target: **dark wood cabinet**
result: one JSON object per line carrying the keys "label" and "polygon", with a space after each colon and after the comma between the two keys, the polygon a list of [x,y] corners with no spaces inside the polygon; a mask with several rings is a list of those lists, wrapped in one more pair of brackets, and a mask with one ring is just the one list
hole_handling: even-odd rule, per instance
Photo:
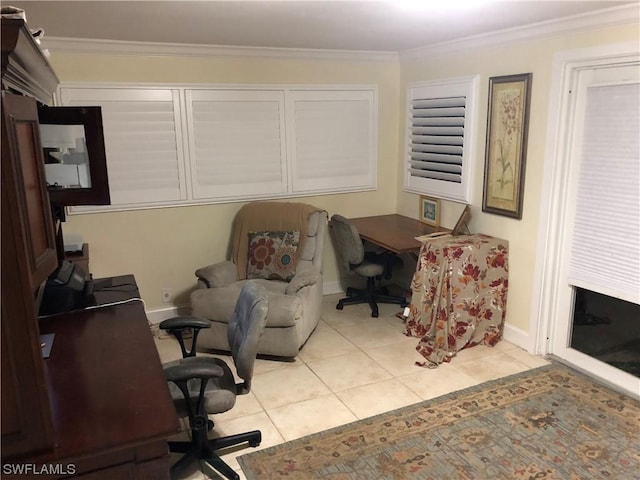
{"label": "dark wood cabinet", "polygon": [[51,210],[45,185],[44,164],[39,138],[37,106],[34,99],[4,92],[2,96],[2,113],[3,125],[2,148],[2,186],[9,191],[10,214],[14,221],[11,226],[16,240],[24,240],[26,248],[25,252],[32,291],[36,290],[56,267],[58,262]]}
{"label": "dark wood cabinet", "polygon": [[[64,256],[54,231],[50,202],[46,186],[38,121],[38,102],[49,103],[58,80],[23,21],[2,18],[2,54],[1,219],[1,303],[0,332],[1,378],[1,453],[3,466],[9,465],[72,465],[74,477],[90,479],[106,478],[159,479],[169,477],[169,457],[167,437],[179,432],[179,423],[141,301],[69,312],[38,320],[37,314],[39,297],[49,276]],[[40,333],[55,335],[50,357],[43,361]],[[133,275],[117,279],[118,283],[131,283],[128,301],[139,296]],[[102,292],[95,297],[107,295],[99,304],[109,303],[114,292]],[[18,478],[36,478],[40,475],[25,475]],[[67,474],[46,476],[59,479]],[[88,251],[79,260],[88,260]]]}
{"label": "dark wood cabinet", "polygon": [[[31,46],[30,57],[35,58],[33,40],[27,36],[26,28],[17,21],[2,20],[2,99],[1,216],[2,220],[1,239],[1,348],[2,454],[3,458],[51,448],[54,442],[52,418],[42,362],[35,302],[39,288],[58,263],[52,219],[44,178],[44,167],[39,139],[37,104],[34,98],[13,93],[25,90],[24,86],[28,84],[26,72],[34,60],[23,60],[21,54],[8,50],[10,46]],[[53,72],[49,68],[43,75],[45,84],[52,85]],[[40,98],[48,96],[38,87]]]}
{"label": "dark wood cabinet", "polygon": [[36,43],[33,39],[29,30],[23,20],[2,18],[1,39],[1,50],[2,86],[3,90],[9,90],[33,98],[44,104],[49,104],[52,100],[52,96],[59,82],[58,78]]}
{"label": "dark wood cabinet", "polygon": [[[53,428],[47,390],[44,377],[34,301],[29,288],[27,275],[20,273],[19,266],[8,257],[17,252],[5,240],[5,214],[3,206],[2,251],[2,302],[0,326],[2,385],[1,383],[2,435],[2,454],[3,458],[51,448],[53,444]],[[4,272],[13,271],[17,275],[9,275]]]}

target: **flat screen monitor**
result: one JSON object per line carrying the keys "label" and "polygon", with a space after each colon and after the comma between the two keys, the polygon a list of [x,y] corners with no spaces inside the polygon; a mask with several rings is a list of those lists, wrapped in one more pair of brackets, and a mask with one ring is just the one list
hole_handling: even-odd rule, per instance
{"label": "flat screen monitor", "polygon": [[101,109],[100,107],[59,107],[39,106],[39,118],[40,134],[45,164],[45,174],[51,203],[55,206],[100,205],[110,205],[110,200]]}

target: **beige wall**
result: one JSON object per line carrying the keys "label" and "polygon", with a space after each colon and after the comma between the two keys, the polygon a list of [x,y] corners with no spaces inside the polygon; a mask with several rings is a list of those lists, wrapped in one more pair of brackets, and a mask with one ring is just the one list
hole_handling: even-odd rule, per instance
{"label": "beige wall", "polygon": [[[346,61],[212,57],[179,57],[130,55],[91,55],[54,52],[50,60],[61,81],[173,83],[331,84],[376,85],[378,89],[379,125],[377,190],[370,192],[321,196],[296,199],[324,208],[331,214],[338,212],[348,217],[396,212],[397,194],[397,123],[399,103],[399,73],[396,61]],[[169,306],[161,301],[161,288],[170,287],[175,295],[174,303],[179,306],[188,304],[190,291],[195,287],[194,269],[226,259],[231,220],[242,203],[167,208],[93,214],[70,215],[63,227],[64,232],[81,234],[90,245],[90,268],[96,278],[126,273],[134,273],[148,311]],[[339,276],[331,242],[327,240],[325,252],[325,282],[338,282]]]}
{"label": "beige wall", "polygon": [[[476,143],[472,146],[475,165],[473,189],[471,230],[509,240],[510,250],[509,261],[510,265],[507,316],[507,324],[525,332],[529,332],[537,244],[543,174],[542,169],[546,145],[547,122],[554,55],[558,52],[601,45],[635,41],[639,39],[639,29],[637,24],[574,34],[493,47],[468,49],[463,52],[401,61],[401,90],[410,82],[480,74],[480,97]],[[523,213],[522,219],[518,220],[492,214],[482,213],[482,203],[488,88],[488,77],[524,73],[533,72],[525,179]],[[418,214],[418,196],[402,192],[402,166],[398,168],[398,213],[413,217]],[[449,227],[453,225],[462,207],[452,202],[442,202],[443,225]],[[402,138],[405,118],[401,112],[400,120],[399,149],[401,153],[404,147]]]}
{"label": "beige wall", "polygon": [[[378,187],[376,192],[308,197],[301,200],[347,216],[371,215],[395,212],[418,218],[418,196],[403,192],[404,150],[405,87],[407,82],[478,74],[480,78],[477,142],[473,146],[475,167],[471,230],[507,239],[510,244],[510,282],[507,324],[525,333],[529,332],[538,230],[543,160],[554,54],[561,51],[606,44],[639,40],[637,25],[598,30],[492,47],[468,49],[457,53],[393,62],[383,62],[214,57],[184,57],[109,55],[54,54],[50,60],[62,81],[189,83],[373,84],[378,86],[379,104]],[[175,305],[188,305],[188,294],[195,286],[193,272],[197,267],[226,258],[231,218],[241,205],[237,203],[70,216],[63,229],[71,233],[81,233],[91,246],[91,271],[98,277],[130,272],[135,274],[148,310],[166,307],[160,300],[160,288],[170,287],[176,295]],[[488,77],[533,72],[523,215],[522,221],[481,212],[488,83]],[[325,282],[337,282],[339,277],[331,242],[326,243]],[[458,203],[442,202],[442,224],[451,227],[462,208]]]}

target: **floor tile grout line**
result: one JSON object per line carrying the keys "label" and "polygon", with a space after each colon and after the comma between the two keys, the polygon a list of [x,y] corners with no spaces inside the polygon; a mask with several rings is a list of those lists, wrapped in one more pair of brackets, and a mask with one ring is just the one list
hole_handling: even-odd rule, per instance
{"label": "floor tile grout line", "polygon": [[[378,361],[374,358],[368,353],[360,346],[356,344],[351,341],[341,332],[329,325],[333,329],[346,340],[363,353],[373,361],[396,379],[400,377],[396,375],[392,372],[383,364]],[[374,348],[389,346],[394,345],[392,343],[385,345],[380,345],[376,347],[371,347]],[[418,341],[416,338],[416,344]],[[335,358],[338,356],[334,357]]]}
{"label": "floor tile grout line", "polygon": [[[340,390],[335,390],[325,382],[319,376],[312,367],[308,365],[308,367],[327,387],[331,392],[335,394],[346,391],[350,389],[373,384],[388,380],[390,379],[386,379],[377,381],[369,382],[352,387],[347,388]],[[326,359],[315,360],[312,362],[318,362],[326,360],[335,360],[341,357],[352,355],[354,353],[347,353],[335,357],[331,357]],[[362,350],[358,349],[360,353],[368,358],[373,361],[376,365],[380,366],[379,363],[374,360]],[[393,377],[395,376],[382,367],[384,371]]]}
{"label": "floor tile grout line", "polygon": [[[423,400],[422,396],[417,393],[404,383],[399,380],[400,376],[396,375],[387,368],[385,368],[385,365],[375,359],[360,346],[349,340],[343,333],[339,331],[322,319],[326,324],[368,358],[390,375],[391,375],[391,379],[386,379],[360,385],[343,390],[339,392],[334,391],[329,385],[327,385],[337,398],[356,418],[361,419],[368,417],[362,417],[353,410],[342,400],[338,394],[339,393],[358,388],[394,380],[399,382],[406,387],[418,398],[422,401]],[[338,356],[330,358],[338,358]],[[386,344],[381,346],[387,346]]]}
{"label": "floor tile grout line", "polygon": [[[336,397],[345,407],[350,408],[337,396],[337,392],[321,378],[313,368],[303,359],[302,360],[305,364],[314,374]],[[341,333],[331,326],[327,324],[331,328],[360,352],[368,357],[368,355],[357,345],[352,342]],[[320,359],[312,360],[311,363],[315,361],[320,361],[339,358],[339,357],[348,355],[350,354],[341,354],[334,357],[328,357],[324,359]],[[321,318],[326,324],[327,322]],[[355,412],[351,412],[356,416]],[[389,371],[388,373],[392,375]]]}
{"label": "floor tile grout line", "polygon": [[[331,392],[333,393],[319,397],[314,398],[301,401],[279,407],[277,407],[278,409],[291,406],[297,404],[302,403],[319,398],[330,397],[335,397],[337,401],[344,405],[356,419],[358,419],[358,416],[348,408],[349,407],[343,403],[335,393]],[[281,433],[282,438],[283,438],[285,443],[289,441],[294,440],[302,437],[295,437],[297,438],[287,440],[287,437]],[[276,428],[280,432],[280,431],[273,421],[272,422]],[[340,425],[335,425],[338,426],[344,425],[342,422]],[[308,434],[302,435],[307,436]],[[268,411],[267,412],[268,415]]]}
{"label": "floor tile grout line", "polygon": [[[313,359],[309,361],[302,358],[299,359],[332,394],[326,396],[332,396],[341,404],[357,419],[367,418],[359,415],[346,403],[340,398],[338,394],[356,388],[368,386],[392,380],[397,380],[396,376],[379,362],[373,358],[358,345],[354,343],[350,340],[341,332],[328,323],[322,316],[321,319],[328,328],[330,328],[344,339],[355,348],[358,352],[362,354],[381,368],[392,377],[391,378],[370,382],[341,390],[336,391],[322,379],[309,363],[326,360],[336,359],[342,356],[351,355],[347,353],[321,359]],[[282,408],[288,405],[292,405],[306,401],[311,399],[307,399],[289,404],[283,405],[276,408]],[[265,411],[273,423],[272,417],[268,413],[268,409],[263,407]],[[276,428],[282,437],[286,438],[280,431],[276,425]],[[410,389],[418,398],[422,397]]]}

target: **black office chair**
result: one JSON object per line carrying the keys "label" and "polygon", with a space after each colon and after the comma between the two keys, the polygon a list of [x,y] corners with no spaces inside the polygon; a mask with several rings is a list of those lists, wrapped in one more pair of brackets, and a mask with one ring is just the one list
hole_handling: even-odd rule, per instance
{"label": "black office chair", "polygon": [[383,288],[377,288],[376,283],[377,279],[383,277],[389,278],[393,267],[399,260],[393,252],[385,251],[381,253],[371,252],[365,252],[363,244],[356,227],[346,218],[335,213],[331,218],[329,226],[333,237],[338,255],[341,259],[347,273],[354,273],[367,278],[367,290],[360,290],[349,287],[347,291],[347,297],[340,300],[335,309],[342,310],[345,305],[367,303],[371,306],[371,317],[378,317],[379,311],[377,303],[387,303],[398,304],[405,308],[408,304],[404,296],[392,296]]}
{"label": "black office chair", "polygon": [[[215,426],[208,416],[230,410],[235,404],[236,396],[250,392],[254,363],[260,338],[265,327],[268,307],[265,288],[250,280],[243,286],[228,328],[228,339],[237,374],[243,381],[236,385],[233,373],[224,361],[216,358],[195,356],[198,333],[201,329],[210,327],[209,321],[192,317],[177,317],[161,322],[160,328],[168,331],[176,336],[182,349],[183,359],[165,364],[165,372],[178,415],[189,418],[192,440],[185,442],[169,442],[170,451],[184,454],[171,468],[171,476],[179,476],[192,462],[204,460],[227,479],[238,480],[240,476],[218,456],[217,450],[246,443],[253,448],[261,443],[261,434],[259,430],[208,440],[207,432]],[[185,329],[193,329],[191,350],[186,349],[183,333]]]}

